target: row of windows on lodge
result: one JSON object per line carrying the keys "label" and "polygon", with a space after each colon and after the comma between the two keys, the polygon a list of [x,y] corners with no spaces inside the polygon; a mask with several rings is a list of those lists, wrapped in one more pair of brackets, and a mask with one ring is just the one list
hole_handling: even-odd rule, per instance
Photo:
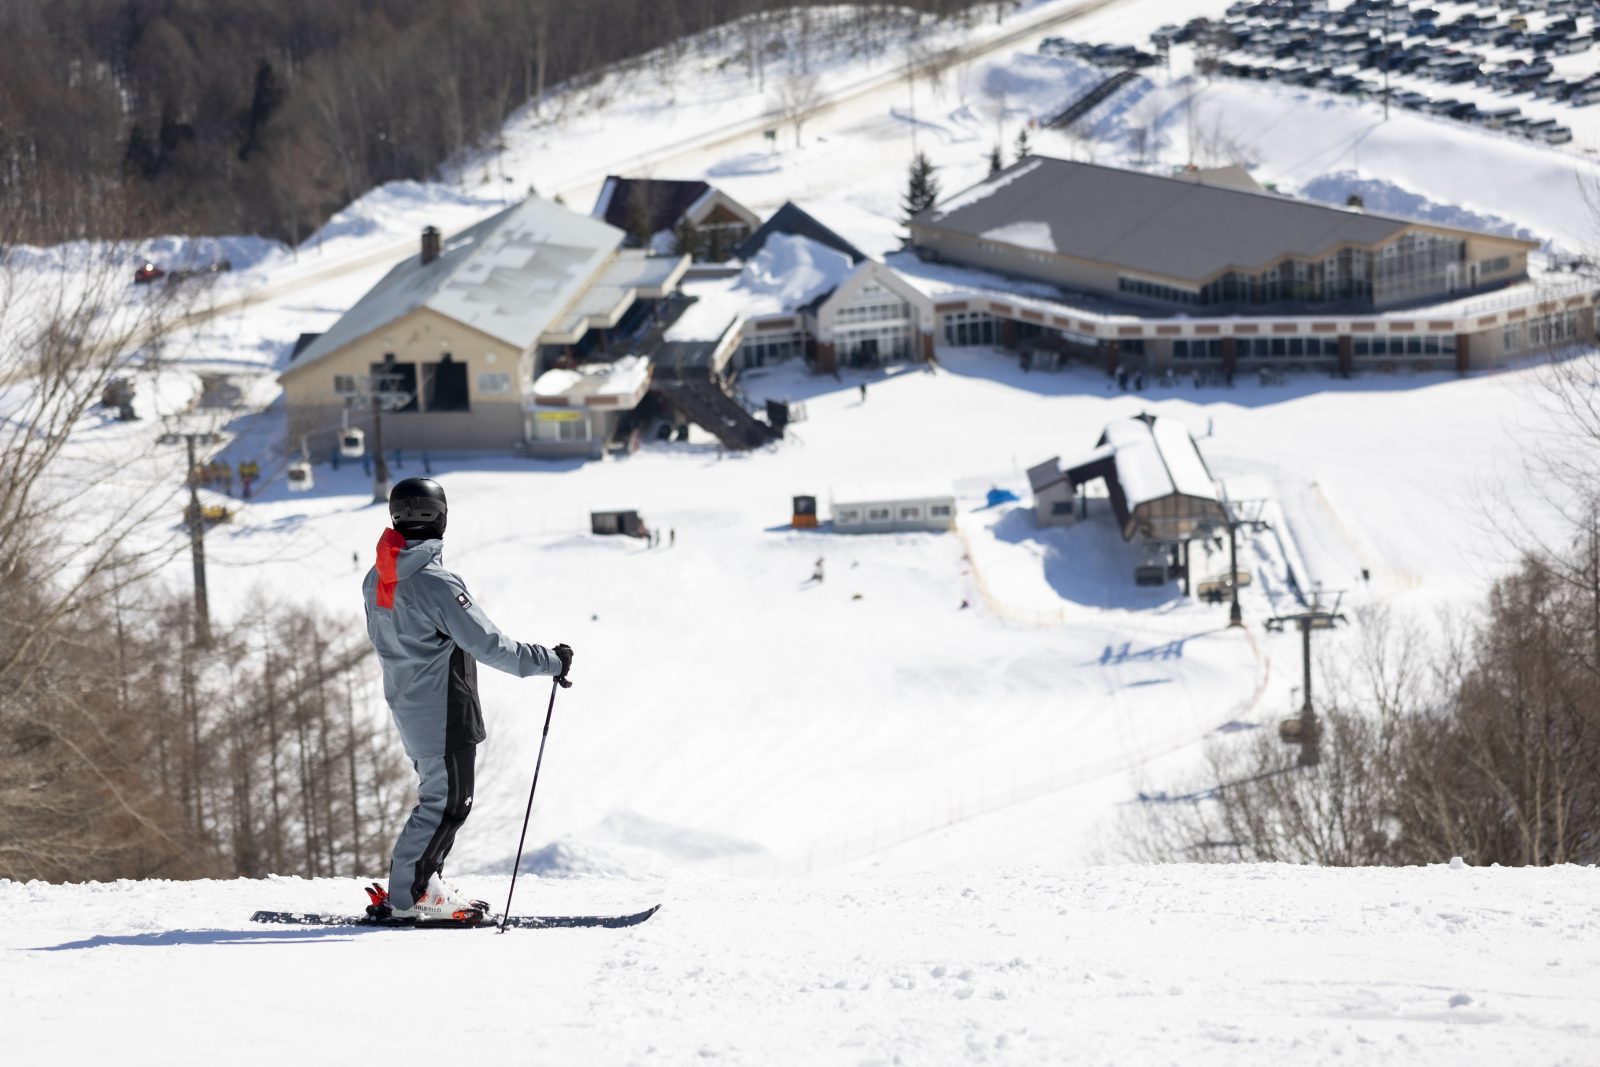
{"label": "row of windows on lodge", "polygon": [[[1337,338],[1325,336],[1274,336],[1235,339],[1235,355],[1237,359],[1259,359],[1321,357],[1336,358],[1340,352]],[[1455,334],[1424,334],[1403,336],[1357,335],[1352,340],[1352,354],[1356,357],[1414,355],[1453,355],[1456,350]],[[1191,340],[1177,338],[1171,342],[1173,359],[1222,359],[1223,342],[1219,339]]]}
{"label": "row of windows on lodge", "polygon": [[[991,345],[1003,342],[1002,329],[997,318],[985,312],[954,312],[943,315],[943,333],[945,341],[952,346]],[[1063,342],[1089,348],[1098,348],[1099,338],[1076,332],[1046,327],[1039,323],[1011,320],[1016,341],[1022,342],[1030,339],[1048,336]],[[1142,341],[1123,341],[1122,351],[1142,351]]]}
{"label": "row of windows on lodge", "polygon": [[[892,521],[895,509],[888,506],[873,506],[865,509],[865,521],[869,523],[887,523]],[[924,507],[919,504],[903,504],[898,506],[898,516],[900,521],[923,521],[925,517]],[[837,510],[836,521],[842,524],[856,524],[862,522],[863,508],[845,507]],[[933,519],[949,519],[952,514],[951,505],[933,504],[926,507],[926,517]]]}
{"label": "row of windows on lodge", "polygon": [[1523,351],[1525,342],[1528,348],[1539,349],[1566,342],[1579,340],[1582,332],[1582,313],[1578,311],[1566,311],[1532,319],[1524,323],[1511,324],[1504,327],[1502,340],[1505,351],[1510,352]]}

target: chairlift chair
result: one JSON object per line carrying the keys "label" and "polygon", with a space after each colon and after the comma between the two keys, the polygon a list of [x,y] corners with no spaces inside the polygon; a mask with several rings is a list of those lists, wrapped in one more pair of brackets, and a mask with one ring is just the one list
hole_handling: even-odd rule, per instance
{"label": "chairlift chair", "polygon": [[286,472],[287,487],[290,491],[301,492],[310,491],[314,486],[314,479],[311,465],[303,460],[290,465]]}

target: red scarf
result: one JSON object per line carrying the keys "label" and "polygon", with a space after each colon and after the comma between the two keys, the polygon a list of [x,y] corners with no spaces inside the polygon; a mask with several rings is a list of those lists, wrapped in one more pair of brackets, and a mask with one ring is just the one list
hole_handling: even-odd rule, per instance
{"label": "red scarf", "polygon": [[402,534],[392,528],[385,528],[377,546],[376,568],[378,573],[378,581],[376,593],[376,603],[378,607],[392,610],[394,605],[394,596],[398,580],[396,570],[398,554],[406,547],[406,539]]}

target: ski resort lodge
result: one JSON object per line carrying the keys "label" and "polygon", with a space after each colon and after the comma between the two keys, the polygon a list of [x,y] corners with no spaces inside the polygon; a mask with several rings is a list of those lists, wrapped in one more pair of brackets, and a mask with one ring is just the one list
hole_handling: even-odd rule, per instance
{"label": "ski resort lodge", "polygon": [[1167,177],[1033,155],[915,217],[909,227],[917,262],[894,265],[936,297],[945,343],[1004,344],[1146,369],[1279,366],[1304,369],[1470,369],[1595,334],[1596,283],[1569,275],[1530,280],[1527,261],[1532,241],[1298,200],[1261,188],[1240,168]]}
{"label": "ski resort lodge", "polygon": [[624,231],[532,196],[444,242],[433,227],[423,231],[419,253],[398,264],[329,329],[300,348],[281,377],[293,445],[304,439],[313,451],[329,446],[348,417],[367,423],[373,403],[383,405],[385,446],[418,449],[523,449],[538,455],[593,455],[616,431],[619,419],[641,401],[650,383],[649,362],[625,359],[671,310],[672,297],[690,258],[626,249]]}
{"label": "ski resort lodge", "polygon": [[[292,443],[321,451],[351,419],[369,430],[375,403],[382,408],[385,446],[418,449],[516,449],[535,456],[598,456],[609,447],[632,447],[641,432],[680,433],[697,423],[731,449],[754,448],[784,433],[783,418],[758,418],[731,394],[740,372],[799,357],[815,372],[934,360],[940,346],[1000,346],[1037,371],[1074,359],[1107,369],[1230,376],[1241,369],[1332,372],[1473,369],[1594,336],[1597,283],[1584,273],[1529,276],[1531,241],[1298,200],[1261,188],[1241,167],[1164,176],[1031,156],[912,219],[909,249],[874,260],[794,203],[763,222],[707,183],[608,178],[591,218],[533,197],[445,240],[430,226],[417,253],[396,266],[325,333],[304,338],[283,374]],[[656,251],[695,233],[693,252],[727,262],[691,267],[691,255]]]}

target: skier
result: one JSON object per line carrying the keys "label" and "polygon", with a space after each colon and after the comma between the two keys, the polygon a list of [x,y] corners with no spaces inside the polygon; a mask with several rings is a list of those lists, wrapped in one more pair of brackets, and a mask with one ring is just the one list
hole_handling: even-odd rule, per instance
{"label": "skier", "polygon": [[375,915],[404,921],[427,920],[482,921],[489,913],[489,904],[469,898],[443,878],[443,864],[471,807],[476,745],[486,738],[475,677],[477,660],[516,676],[553,675],[565,686],[574,653],[566,643],[551,648],[515,641],[502,633],[470,596],[460,578],[442,565],[442,542],[447,520],[447,501],[441,485],[429,478],[406,478],[395,485],[388,499],[393,528],[384,530],[377,547],[377,561],[362,583],[368,633],[381,663],[386,698],[407,754],[419,777],[418,801],[394,845],[387,893],[378,885],[372,891]]}

